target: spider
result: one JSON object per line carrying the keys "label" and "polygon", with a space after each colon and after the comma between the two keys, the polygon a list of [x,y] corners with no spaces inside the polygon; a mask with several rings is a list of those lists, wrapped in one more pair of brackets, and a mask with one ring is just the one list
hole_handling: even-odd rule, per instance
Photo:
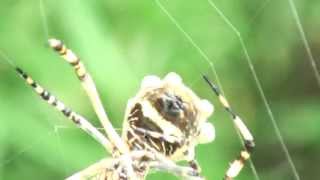
{"label": "spider", "polygon": [[[132,180],[144,180],[150,169],[167,171],[185,179],[204,179],[200,174],[201,170],[195,158],[195,148],[198,144],[202,144],[212,142],[215,137],[215,133],[214,126],[206,120],[213,114],[213,107],[209,101],[199,98],[193,91],[183,84],[181,77],[177,74],[172,72],[168,74],[162,79],[156,76],[151,75],[144,77],[137,95],[130,99],[128,102],[123,123],[122,136],[118,135],[111,123],[104,109],[93,80],[83,64],[78,57],[59,40],[55,39],[49,39],[49,44],[51,48],[62,56],[73,68],[91,102],[94,109],[102,125],[105,132],[103,133],[99,131],[85,118],[78,113],[65,106],[63,103],[37,83],[20,68],[16,67],[16,71],[33,89],[41,98],[61,112],[66,117],[100,143],[112,156],[103,159],[85,169],[78,172],[67,178],[68,180],[87,179]],[[222,95],[217,87],[204,75],[204,79],[218,97],[222,105],[231,116],[236,127],[239,131],[244,141],[244,149],[240,151],[240,156],[233,161],[225,174],[224,179],[230,180],[237,176],[243,167],[245,162],[250,158],[250,154],[254,147],[254,142],[253,137],[248,129],[238,115],[233,112],[226,98]],[[182,166],[175,163],[179,161],[187,161],[189,166]]]}

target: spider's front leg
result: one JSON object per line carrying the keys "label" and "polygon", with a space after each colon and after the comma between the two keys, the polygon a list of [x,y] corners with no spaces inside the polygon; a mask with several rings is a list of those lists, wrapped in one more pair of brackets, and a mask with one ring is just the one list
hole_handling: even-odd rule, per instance
{"label": "spider's front leg", "polygon": [[81,82],[82,85],[91,102],[96,113],[108,137],[115,147],[111,151],[118,150],[122,153],[128,153],[129,151],[127,146],[122,140],[113,127],[105,111],[101,101],[94,82],[91,76],[87,72],[83,63],[81,62],[79,57],[64,45],[62,41],[55,39],[49,39],[49,45],[65,59],[73,67],[75,71],[77,76]]}
{"label": "spider's front leg", "polygon": [[244,166],[246,161],[248,161],[253,150],[255,146],[254,139],[251,133],[239,116],[232,110],[227,100],[222,94],[218,88],[205,76],[203,76],[204,79],[208,84],[217,96],[218,97],[220,102],[228,113],[229,113],[231,117],[236,128],[239,132],[244,141],[244,149],[240,151],[240,156],[232,162],[225,175],[224,179],[227,180],[231,180],[237,176],[238,176],[240,172]]}
{"label": "spider's front leg", "polygon": [[198,170],[194,169],[193,167],[185,166],[181,166],[176,164],[176,163],[157,152],[152,152],[152,154],[151,155],[149,151],[148,154],[149,152],[148,156],[154,161],[150,161],[149,164],[150,168],[153,168],[158,170],[165,171],[172,173],[186,180],[204,180],[204,178],[199,174]]}
{"label": "spider's front leg", "polygon": [[17,67],[16,70],[17,72],[34,91],[45,101],[50,105],[54,107],[59,111],[66,117],[69,119],[80,128],[86,132],[95,139],[108,150],[111,149],[112,146],[108,139],[99,131],[87,120],[82,116],[69,108],[62,102],[57,98],[46,90],[39,84],[37,83],[28,75],[21,69]]}
{"label": "spider's front leg", "polygon": [[[105,158],[74,174],[65,180],[85,180],[89,179],[104,180],[143,180],[146,174],[144,170],[148,169],[148,164],[145,163],[145,157],[151,157],[150,152],[138,150],[139,151],[132,151],[127,154],[123,154],[115,158]],[[143,167],[143,171],[137,171]]]}

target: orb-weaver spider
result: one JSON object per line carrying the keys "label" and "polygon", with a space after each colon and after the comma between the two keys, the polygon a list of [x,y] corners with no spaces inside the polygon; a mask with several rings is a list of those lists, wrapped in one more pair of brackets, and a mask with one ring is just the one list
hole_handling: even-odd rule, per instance
{"label": "orb-weaver spider", "polygon": [[[101,144],[113,157],[106,158],[71,176],[66,179],[109,179],[113,180],[126,179],[130,179],[135,180],[144,179],[150,169],[165,170],[173,173],[186,179],[204,179],[200,174],[200,169],[195,159],[194,151],[197,144],[208,143],[214,140],[215,134],[213,125],[206,121],[213,112],[213,106],[206,100],[201,100],[193,91],[183,84],[181,77],[175,73],[170,73],[162,80],[156,76],[146,76],[143,80],[139,91],[136,96],[128,101],[123,127],[122,137],[120,137],[112,126],[101,102],[93,80],[78,57],[59,40],[55,39],[50,39],[48,44],[68,62],[72,65],[84,89],[87,94],[102,125],[106,134],[101,133],[87,120],[82,116],[68,108],[61,102],[38,84],[20,68],[16,68],[17,71],[42,99],[60,111],[69,119],[80,128],[86,132]],[[232,179],[238,175],[244,165],[244,162],[249,159],[250,153],[254,147],[254,143],[252,135],[243,122],[231,109],[226,99],[222,95],[217,87],[212,84],[206,76],[203,76],[205,80],[210,86],[224,107],[231,116],[244,141],[245,147],[241,152],[239,158],[233,161],[225,175],[225,179]],[[190,166],[181,166],[174,163],[183,160],[187,161]]]}

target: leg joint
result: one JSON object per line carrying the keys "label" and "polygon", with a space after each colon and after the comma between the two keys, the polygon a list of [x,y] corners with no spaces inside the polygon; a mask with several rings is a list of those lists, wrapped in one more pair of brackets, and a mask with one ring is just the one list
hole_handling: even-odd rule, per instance
{"label": "leg joint", "polygon": [[247,151],[251,153],[254,149],[255,148],[255,144],[253,140],[245,140],[244,144],[245,142],[245,147]]}

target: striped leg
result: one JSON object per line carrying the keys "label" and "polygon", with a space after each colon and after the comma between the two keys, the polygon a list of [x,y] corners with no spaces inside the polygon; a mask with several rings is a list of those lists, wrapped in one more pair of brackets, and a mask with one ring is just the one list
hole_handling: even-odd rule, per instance
{"label": "striped leg", "polygon": [[94,82],[90,75],[86,71],[85,67],[78,57],[69,49],[64,45],[62,41],[55,39],[49,39],[49,45],[65,59],[75,70],[77,76],[81,82],[82,85],[89,98],[98,117],[109,139],[117,148],[121,153],[128,153],[129,151],[128,147],[127,146],[116,132],[111,123],[105,111],[101,101]]}
{"label": "striped leg", "polygon": [[63,115],[69,119],[80,128],[86,132],[106,148],[111,153],[112,146],[108,139],[91,124],[83,117],[70,109],[67,107],[60,101],[54,96],[52,95],[38,84],[20,68],[16,68],[16,70],[21,77],[25,80],[27,84],[31,86],[36,93],[45,101],[49,104],[56,108],[58,110],[63,113]]}
{"label": "striped leg", "polygon": [[210,81],[206,76],[202,76],[217,96],[218,96],[219,100],[225,109],[231,116],[235,125],[235,126],[239,131],[241,135],[244,140],[244,144],[245,148],[240,152],[240,156],[235,160],[232,162],[230,166],[225,175],[225,180],[230,180],[237,176],[243,167],[245,162],[250,158],[250,154],[251,154],[255,146],[254,140],[252,135],[249,130],[237,114],[234,113],[229,104],[227,100],[221,93],[219,89],[213,84]]}

